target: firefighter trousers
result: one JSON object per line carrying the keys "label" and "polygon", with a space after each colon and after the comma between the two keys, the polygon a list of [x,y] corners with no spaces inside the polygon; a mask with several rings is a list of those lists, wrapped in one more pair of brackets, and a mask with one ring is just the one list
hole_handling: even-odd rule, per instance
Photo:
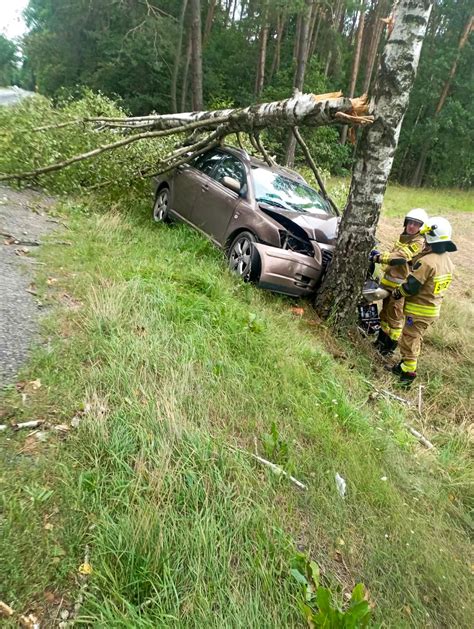
{"label": "firefighter trousers", "polygon": [[384,300],[380,314],[381,326],[382,330],[394,341],[398,341],[402,332],[405,317],[403,312],[404,300],[403,298],[397,300],[393,299],[391,292]]}
{"label": "firefighter trousers", "polygon": [[402,370],[406,372],[416,372],[417,366],[417,361],[420,354],[424,335],[429,326],[434,322],[435,318],[421,317],[415,317],[407,314],[400,339],[399,346],[402,361],[401,366]]}

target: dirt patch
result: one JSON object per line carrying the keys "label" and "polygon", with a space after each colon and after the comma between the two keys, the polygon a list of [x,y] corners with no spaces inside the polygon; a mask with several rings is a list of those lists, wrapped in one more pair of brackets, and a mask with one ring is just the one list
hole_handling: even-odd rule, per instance
{"label": "dirt patch", "polygon": [[0,388],[12,380],[27,357],[30,348],[38,332],[38,321],[41,314],[41,306],[31,287],[33,276],[38,266],[35,254],[42,237],[49,233],[57,227],[57,223],[48,217],[48,213],[56,201],[38,192],[30,190],[18,191],[0,186],[0,329]]}
{"label": "dirt patch", "polygon": [[[454,279],[453,283],[449,290],[450,296],[454,295],[471,298],[473,292],[472,273],[472,269],[474,261],[473,246],[474,238],[474,214],[466,213],[449,213],[447,217],[451,223],[453,228],[453,241],[457,244],[458,251],[452,254],[452,260],[456,267]],[[402,230],[402,220],[398,218],[382,218],[379,223],[377,232],[377,236],[382,244],[383,248],[390,248],[398,237]]]}

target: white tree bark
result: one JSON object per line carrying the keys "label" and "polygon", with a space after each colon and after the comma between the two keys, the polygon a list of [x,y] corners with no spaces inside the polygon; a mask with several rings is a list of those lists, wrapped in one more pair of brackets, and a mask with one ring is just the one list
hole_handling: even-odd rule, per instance
{"label": "white tree bark", "polygon": [[[102,145],[86,153],[70,157],[60,162],[28,172],[0,175],[0,180],[33,178],[39,175],[56,171],[85,159],[93,158],[102,153],[145,139],[157,138],[179,133],[188,133],[187,137],[180,147],[165,157],[161,163],[157,165],[157,172],[163,172],[192,159],[196,151],[200,153],[219,142],[227,135],[241,131],[253,134],[268,127],[320,126],[336,124],[362,125],[371,123],[373,119],[367,112],[367,102],[365,97],[351,99],[342,97],[340,92],[318,95],[310,94],[298,94],[289,99],[251,106],[247,108],[203,111],[129,118],[90,118],[72,120],[70,124],[92,123],[102,128],[117,128],[126,131],[141,131],[120,139],[112,143]],[[210,132],[208,136],[195,137],[197,133]],[[40,127],[37,131],[44,130],[52,127]]]}
{"label": "white tree bark", "polygon": [[317,297],[316,307],[322,316],[330,317],[336,329],[346,329],[355,318],[355,308],[367,271],[368,255],[375,242],[375,232],[388,179],[390,173],[404,115],[408,105],[409,95],[413,85],[432,5],[428,0],[400,0],[394,14],[394,28],[386,43],[377,80],[375,102],[375,122],[362,135],[357,148],[349,197],[339,229],[339,236],[333,260]]}

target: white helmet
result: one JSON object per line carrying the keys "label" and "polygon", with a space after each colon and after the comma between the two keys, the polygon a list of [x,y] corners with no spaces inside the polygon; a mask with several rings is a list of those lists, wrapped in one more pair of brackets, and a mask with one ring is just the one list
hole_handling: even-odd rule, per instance
{"label": "white helmet", "polygon": [[405,217],[404,224],[406,225],[407,221],[410,220],[415,221],[421,223],[422,228],[428,220],[428,214],[424,209],[420,208],[414,208],[407,213]]}
{"label": "white helmet", "polygon": [[450,222],[446,219],[440,216],[429,218],[426,223],[426,227],[422,230],[425,233],[426,241],[430,245],[434,243],[451,241],[452,229]]}

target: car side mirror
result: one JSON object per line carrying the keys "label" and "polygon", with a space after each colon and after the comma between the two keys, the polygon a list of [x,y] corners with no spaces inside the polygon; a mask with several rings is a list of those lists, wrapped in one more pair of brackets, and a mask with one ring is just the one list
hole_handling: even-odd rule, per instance
{"label": "car side mirror", "polygon": [[224,176],[221,181],[221,182],[224,186],[237,193],[238,194],[240,194],[241,190],[241,186],[240,182],[232,177],[226,176]]}

